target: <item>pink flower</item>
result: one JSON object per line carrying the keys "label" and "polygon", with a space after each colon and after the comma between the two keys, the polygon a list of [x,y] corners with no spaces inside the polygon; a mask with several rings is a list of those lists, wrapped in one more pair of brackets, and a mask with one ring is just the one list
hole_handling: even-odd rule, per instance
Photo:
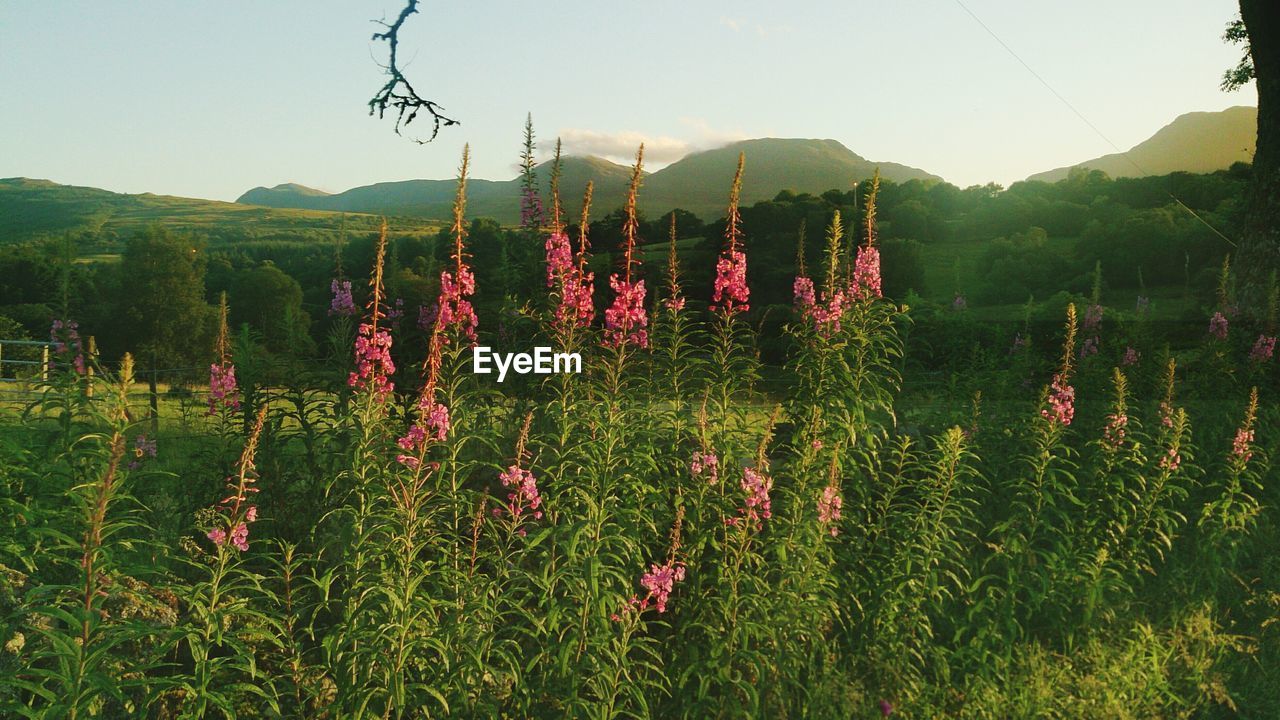
{"label": "pink flower", "polygon": [[749,289],[746,278],[747,260],[744,252],[736,249],[727,249],[717,261],[717,271],[712,302],[713,309],[718,305],[728,315],[749,310]]}
{"label": "pink flower", "polygon": [[240,400],[235,373],[235,367],[230,361],[218,363],[211,364],[210,371],[208,404],[210,416],[218,413],[219,408],[226,408],[234,411],[240,408]]}
{"label": "pink flower", "polygon": [[764,519],[771,519],[771,502],[769,493],[772,487],[772,480],[767,476],[751,468],[744,468],[741,484],[742,489],[746,492],[745,507],[740,509],[740,514],[751,520]]}
{"label": "pink flower", "polygon": [[686,302],[684,297],[677,295],[672,297],[666,298],[663,302],[664,307],[673,313],[677,313],[683,310]]}
{"label": "pink flower", "polygon": [[828,526],[829,534],[834,538],[838,533],[838,528],[836,524],[841,518],[842,498],[837,487],[829,485],[822,492],[817,504],[820,525]]}
{"label": "pink flower", "polygon": [[882,297],[881,282],[881,266],[878,248],[871,245],[865,245],[859,247],[855,262],[853,277],[853,284],[856,289],[856,297],[862,299],[877,298]]}
{"label": "pink flower", "polygon": [[571,277],[575,269],[573,254],[568,236],[562,232],[553,232],[545,242],[546,262],[546,287],[553,287],[563,284],[567,278]]}
{"label": "pink flower", "polygon": [[1075,395],[1074,388],[1060,375],[1055,375],[1052,381],[1049,395],[1047,399],[1048,407],[1041,410],[1041,415],[1052,423],[1068,426],[1071,424],[1074,414],[1074,403]]}
{"label": "pink flower", "polygon": [[441,272],[441,287],[437,307],[436,322],[442,330],[459,332],[470,344],[475,344],[478,319],[472,303],[467,299],[475,293],[475,278],[470,268],[459,261],[456,275],[446,270]]}
{"label": "pink flower", "polygon": [[248,536],[248,527],[246,523],[240,523],[232,531],[229,541],[236,549],[242,552],[248,551],[249,547],[247,538]]}
{"label": "pink flower", "polygon": [[812,279],[802,276],[797,276],[793,282],[793,290],[794,300],[796,307],[803,310],[815,304],[815,288]]}
{"label": "pink flower", "polygon": [[811,444],[811,448],[815,451],[819,451],[824,447],[823,442],[819,439],[814,439]]}
{"label": "pink flower", "polygon": [[1128,420],[1128,416],[1122,413],[1110,414],[1106,417],[1108,421],[1104,429],[1103,440],[1106,445],[1113,449],[1118,449],[1123,443],[1125,439]]}
{"label": "pink flower", "polygon": [[1140,358],[1140,354],[1136,349],[1131,346],[1126,348],[1122,361],[1122,365],[1127,366],[1136,364]]}
{"label": "pink flower", "polygon": [[1252,456],[1251,448],[1254,438],[1254,430],[1247,428],[1239,428],[1233,441],[1233,448],[1232,452],[1235,457],[1242,458],[1244,462],[1248,462]]}
{"label": "pink flower", "polygon": [[1086,339],[1082,344],[1079,354],[1081,359],[1097,354],[1098,352],[1099,339],[1095,336]]}
{"label": "pink flower", "polygon": [[637,606],[638,610],[643,611],[651,604],[655,605],[658,613],[665,613],[669,598],[674,589],[675,584],[684,580],[686,573],[686,569],[683,563],[673,562],[660,565],[656,563],[652,564],[649,572],[643,574],[640,580],[640,585],[649,593],[644,599],[637,602],[633,597],[632,604]]}
{"label": "pink flower", "polygon": [[1273,356],[1275,349],[1277,338],[1274,336],[1268,336],[1262,333],[1258,338],[1249,355],[1250,360],[1259,363],[1270,360]]}
{"label": "pink flower", "polygon": [[1169,470],[1170,472],[1175,471],[1180,467],[1181,458],[1176,447],[1170,447],[1165,455],[1159,461],[1158,466],[1163,469]]}
{"label": "pink flower", "polygon": [[348,317],[355,316],[358,312],[352,296],[352,282],[344,280],[339,280],[335,278],[331,282],[332,299],[328,314],[332,316]]}
{"label": "pink flower", "polygon": [[531,472],[513,464],[505,471],[500,473],[499,477],[504,487],[509,489],[506,511],[517,521],[527,512],[535,519],[540,519],[544,516],[541,510],[542,500],[534,476]]}
{"label": "pink flower", "polygon": [[690,465],[691,475],[696,479],[704,476],[709,485],[714,485],[718,483],[718,456],[714,453],[708,452],[694,451]]}
{"label": "pink flower", "polygon": [[417,469],[420,464],[418,456],[422,454],[430,441],[442,442],[446,439],[450,426],[449,410],[447,406],[433,401],[434,393],[430,392],[420,397],[418,403],[418,419],[408,430],[404,436],[398,438],[397,445],[407,453],[415,453],[397,455],[397,461],[411,469]]}
{"label": "pink flower", "polygon": [[1104,313],[1104,309],[1101,305],[1093,304],[1087,308],[1082,322],[1081,329],[1085,331],[1096,329],[1101,324]]}
{"label": "pink flower", "polygon": [[392,341],[390,333],[384,329],[379,329],[375,332],[371,323],[361,323],[355,343],[355,355],[356,371],[349,374],[348,385],[359,390],[371,389],[379,401],[385,400],[386,396],[394,389],[394,384],[387,378],[396,371],[390,352]]}
{"label": "pink flower", "polygon": [[610,285],[616,294],[613,304],[605,312],[605,324],[604,341],[606,345],[616,347],[631,343],[643,348],[648,348],[647,317],[644,305],[646,291],[643,280],[628,282],[619,279],[616,273],[610,276]]}
{"label": "pink flower", "polygon": [[964,311],[967,307],[967,301],[964,295],[960,294],[956,294],[951,305],[953,311],[959,312]]}
{"label": "pink flower", "polygon": [[206,533],[206,537],[213,542],[215,546],[224,544],[226,540],[226,532],[220,528],[215,528]]}
{"label": "pink flower", "polygon": [[563,326],[571,323],[579,327],[588,327],[594,314],[593,295],[594,272],[586,272],[581,268],[574,266],[569,268],[560,291],[560,302],[556,309],[556,322]]}
{"label": "pink flower", "polygon": [[[71,366],[77,374],[82,375],[86,374],[86,368],[81,339],[78,333],[78,324],[74,321],[65,322],[56,318],[51,324],[50,338],[54,345],[54,354],[58,355],[63,361]],[[52,360],[49,364],[51,370],[54,366]]]}
{"label": "pink flower", "polygon": [[1220,340],[1225,340],[1228,334],[1228,321],[1221,311],[1214,313],[1209,326],[1209,333],[1214,337]]}

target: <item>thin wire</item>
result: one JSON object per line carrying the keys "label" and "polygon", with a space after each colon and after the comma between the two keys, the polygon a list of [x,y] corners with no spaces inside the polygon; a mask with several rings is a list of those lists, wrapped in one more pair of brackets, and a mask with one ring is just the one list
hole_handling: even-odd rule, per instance
{"label": "thin wire", "polygon": [[[1086,125],[1106,143],[1144,176],[1152,175],[1129,155],[1127,151],[1122,150],[1103,132],[1027,63],[961,0],[953,0],[967,14],[1011,56],[1052,94],[1078,117]],[[1206,227],[1233,247],[1238,247],[1236,243],[1212,225],[1172,193],[1167,191],[1170,198]]]}

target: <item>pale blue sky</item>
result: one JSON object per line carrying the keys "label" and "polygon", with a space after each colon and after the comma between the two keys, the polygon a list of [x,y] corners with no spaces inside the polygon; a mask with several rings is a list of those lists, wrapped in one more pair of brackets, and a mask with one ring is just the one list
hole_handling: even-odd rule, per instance
{"label": "pale blue sky", "polygon": [[[331,191],[379,181],[453,176],[464,140],[472,143],[476,177],[513,177],[525,112],[531,111],[544,150],[561,134],[570,150],[630,155],[638,139],[647,139],[652,160],[669,162],[684,152],[747,136],[835,138],[866,158],[922,167],[960,185],[1013,180],[1113,151],[951,0],[852,0],[802,3],[688,0],[532,2],[426,0],[401,37],[408,78],[464,123],[423,147],[394,136],[390,124],[367,117],[366,102],[383,80],[373,58],[383,56],[384,44],[370,42],[371,19],[399,12],[399,0],[190,1],[86,2],[0,0],[0,177],[25,176],[127,192],[150,192],[230,200],[251,187],[292,181]],[[1235,0],[964,0],[967,6],[1116,144],[1126,150],[1184,112],[1257,103],[1253,86],[1229,95],[1218,90],[1220,75],[1240,54],[1219,39],[1236,10]]]}

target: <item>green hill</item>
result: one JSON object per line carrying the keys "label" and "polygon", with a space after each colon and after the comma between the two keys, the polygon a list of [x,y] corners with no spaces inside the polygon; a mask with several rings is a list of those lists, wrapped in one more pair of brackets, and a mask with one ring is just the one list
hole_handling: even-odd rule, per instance
{"label": "green hill", "polygon": [[1192,112],[1180,116],[1152,136],[1123,154],[1112,154],[1029,176],[1030,181],[1055,182],[1066,178],[1071,168],[1082,167],[1102,171],[1114,178],[1164,175],[1175,172],[1206,173],[1226,169],[1236,162],[1251,162],[1256,145],[1257,111],[1255,107],[1237,106],[1218,112]]}
{"label": "green hill", "polygon": [[[894,163],[874,163],[856,154],[835,140],[765,138],[738,142],[720,148],[695,153],[646,176],[640,198],[641,211],[657,216],[679,206],[708,220],[717,218],[724,211],[739,151],[747,154],[747,169],[744,180],[743,203],[749,203],[772,198],[781,190],[816,193],[849,187],[855,181],[870,177],[878,166],[885,178],[897,181],[939,178],[924,171]],[[339,210],[418,217],[442,220],[449,216],[455,184],[453,180],[414,180],[365,186],[330,195],[294,184],[249,190],[236,202],[279,207]],[[622,205],[629,179],[629,168],[600,158],[571,156],[564,159],[561,186],[565,205],[573,214],[580,206],[580,197],[587,180],[595,182],[594,208],[603,213]],[[471,215],[492,217],[506,223],[519,222],[520,181],[515,178],[506,181],[474,180],[468,184],[468,208]],[[550,170],[548,162],[537,168],[545,192]]]}
{"label": "green hill", "polygon": [[[376,228],[381,219],[369,214],[352,214],[304,209],[270,207],[150,194],[122,194],[94,188],[64,185],[45,180],[22,178],[0,179],[0,244],[59,235],[68,232],[88,232],[105,241],[128,236],[152,223],[161,223],[172,229],[202,235],[214,241],[222,239],[254,239],[261,240],[330,237],[344,226],[352,232]],[[391,227],[396,231],[429,230],[435,223],[398,220]]]}

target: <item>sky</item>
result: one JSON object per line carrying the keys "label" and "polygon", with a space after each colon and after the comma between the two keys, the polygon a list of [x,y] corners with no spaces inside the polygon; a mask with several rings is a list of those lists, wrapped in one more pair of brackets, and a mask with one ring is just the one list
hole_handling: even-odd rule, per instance
{"label": "sky", "polygon": [[[1040,171],[1079,162],[1139,143],[1182,113],[1256,104],[1255,88],[1225,94],[1218,87],[1222,72],[1239,61],[1240,49],[1221,42],[1222,31],[1238,10],[1234,0],[855,0],[788,3],[747,0],[564,0],[424,0],[401,34],[402,69],[422,95],[438,102],[462,125],[443,129],[437,141],[421,146],[393,134],[392,122],[369,117],[366,103],[381,85],[385,43],[371,42],[375,19],[395,17],[401,0],[137,1],[127,3],[0,0],[0,177],[26,176],[114,190],[233,200],[249,188],[294,182],[332,192],[381,181],[454,177],[464,143],[471,143],[474,177],[504,179],[515,176],[525,115],[531,112],[542,158],[561,137],[568,152],[626,161],[643,139],[651,171],[692,151],[753,137],[833,138],[868,159],[918,166],[962,187],[994,181],[1005,185]],[[965,6],[1108,139],[1100,137],[976,22]]]}

